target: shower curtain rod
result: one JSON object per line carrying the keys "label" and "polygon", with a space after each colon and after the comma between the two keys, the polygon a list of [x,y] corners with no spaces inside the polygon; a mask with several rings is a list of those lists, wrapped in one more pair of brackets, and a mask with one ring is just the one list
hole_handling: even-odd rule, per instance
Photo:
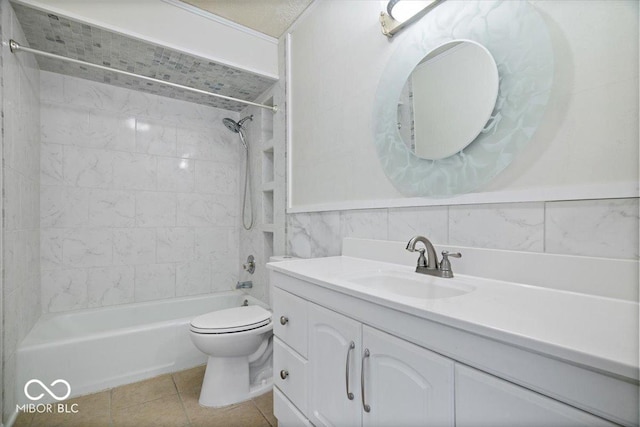
{"label": "shower curtain rod", "polygon": [[214,93],[198,89],[145,76],[113,68],[87,62],[62,56],[22,46],[12,39],[8,42],[12,53],[25,52],[46,57],[70,62],[81,65],[95,68],[124,75],[174,87],[180,89],[241,103],[258,107],[270,110],[274,113],[278,111],[277,105],[271,106],[252,102]]}

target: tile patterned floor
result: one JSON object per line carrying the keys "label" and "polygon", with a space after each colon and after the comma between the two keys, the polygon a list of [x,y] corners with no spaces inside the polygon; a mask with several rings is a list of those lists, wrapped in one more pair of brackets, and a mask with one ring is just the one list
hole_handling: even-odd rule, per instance
{"label": "tile patterned floor", "polygon": [[77,403],[79,412],[75,414],[20,414],[14,426],[19,427],[197,427],[219,426],[230,427],[277,427],[277,421],[273,415],[273,397],[271,392],[246,402],[222,408],[214,409],[201,407],[198,401],[205,365],[188,370],[161,376],[97,393],[72,399],[65,402],[69,405]]}

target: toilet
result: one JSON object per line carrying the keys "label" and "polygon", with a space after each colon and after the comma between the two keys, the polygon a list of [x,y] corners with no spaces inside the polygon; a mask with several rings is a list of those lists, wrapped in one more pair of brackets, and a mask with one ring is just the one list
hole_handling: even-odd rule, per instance
{"label": "toilet", "polygon": [[210,407],[220,407],[247,400],[260,393],[251,390],[249,364],[261,358],[268,349],[273,328],[270,311],[258,305],[250,305],[216,311],[196,317],[190,322],[190,335],[193,343],[199,350],[208,355],[208,360],[199,400],[200,405]]}

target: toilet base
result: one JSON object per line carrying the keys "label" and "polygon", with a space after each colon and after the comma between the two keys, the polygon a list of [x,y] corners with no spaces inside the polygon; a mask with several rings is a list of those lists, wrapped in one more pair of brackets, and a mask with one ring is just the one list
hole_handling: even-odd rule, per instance
{"label": "toilet base", "polygon": [[249,369],[248,357],[215,357],[209,356],[201,390],[199,401],[200,405],[208,407],[218,407],[225,406],[245,400],[249,399],[250,390]]}

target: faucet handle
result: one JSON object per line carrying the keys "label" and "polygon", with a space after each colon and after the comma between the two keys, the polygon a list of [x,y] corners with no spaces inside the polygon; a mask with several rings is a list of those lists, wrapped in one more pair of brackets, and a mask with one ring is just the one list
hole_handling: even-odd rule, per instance
{"label": "faucet handle", "polygon": [[453,253],[449,253],[451,252],[444,250],[446,251],[442,251],[442,254],[443,258],[452,257],[457,258],[461,258],[462,256],[462,254],[458,252]]}
{"label": "faucet handle", "polygon": [[425,249],[423,248],[418,248],[413,251],[418,251],[420,254],[417,262],[417,266],[426,268],[427,266],[427,260],[425,256]]}
{"label": "faucet handle", "polygon": [[412,240],[411,242],[410,240],[405,249],[410,252],[419,252],[419,257],[417,263],[417,267],[423,268],[421,267],[427,267],[427,260],[425,256],[426,249],[424,248],[415,248],[414,244],[413,246],[412,244]]}
{"label": "faucet handle", "polygon": [[462,257],[462,254],[458,252],[452,253],[446,250],[442,252],[442,260],[440,264],[440,269],[442,273],[442,277],[446,277],[449,278],[453,277],[453,273],[451,267],[450,260],[449,262],[449,257],[460,258]]}

